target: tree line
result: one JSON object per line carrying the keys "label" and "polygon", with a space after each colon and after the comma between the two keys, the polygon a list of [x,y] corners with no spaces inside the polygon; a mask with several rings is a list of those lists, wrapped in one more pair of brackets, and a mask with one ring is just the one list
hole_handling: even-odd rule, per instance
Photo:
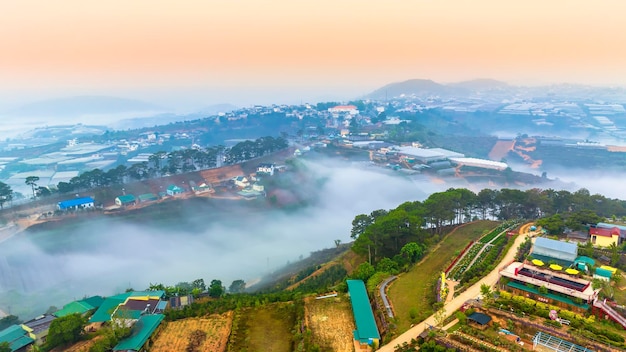
{"label": "tree line", "polygon": [[[445,228],[462,223],[480,219],[496,219],[500,220],[545,218],[563,220],[556,225],[555,233],[567,227],[573,230],[580,230],[587,224],[596,223],[603,218],[626,216],[626,201],[608,198],[598,194],[592,195],[586,188],[571,192],[563,190],[558,191],[551,189],[530,189],[525,191],[514,189],[484,189],[476,194],[470,190],[452,188],[442,192],[433,193],[424,201],[406,202],[391,210],[377,209],[368,214],[358,214],[352,222],[351,236],[354,240],[353,249],[356,253],[366,256],[372,265],[384,258],[396,258],[399,265],[404,263],[401,251],[404,246],[414,242],[422,251],[438,241]],[[552,223],[546,223],[550,231]]]}

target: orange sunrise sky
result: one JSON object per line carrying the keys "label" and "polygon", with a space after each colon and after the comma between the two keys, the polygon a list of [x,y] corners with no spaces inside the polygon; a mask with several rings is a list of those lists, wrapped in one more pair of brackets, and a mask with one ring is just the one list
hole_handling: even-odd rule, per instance
{"label": "orange sunrise sky", "polygon": [[314,92],[319,96],[325,91],[350,95],[364,94],[387,83],[414,78],[427,78],[443,83],[478,78],[492,78],[515,84],[578,83],[626,86],[626,0],[526,0],[522,1],[484,0],[230,0],[210,1],[115,0],[99,1],[75,0],[20,0],[0,2],[0,98],[11,99],[32,92],[40,97],[73,94],[141,95],[142,91],[165,92],[172,90],[259,88],[268,87],[275,90]]}

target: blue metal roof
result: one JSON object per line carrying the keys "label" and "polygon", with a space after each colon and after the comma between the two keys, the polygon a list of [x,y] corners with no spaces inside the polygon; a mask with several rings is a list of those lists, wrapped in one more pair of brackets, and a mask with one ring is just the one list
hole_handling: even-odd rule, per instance
{"label": "blue metal roof", "polygon": [[91,197],[82,197],[84,198],[79,198],[62,201],[58,203],[58,207],[61,209],[65,209],[91,203],[94,203],[94,199]]}
{"label": "blue metal roof", "polygon": [[375,340],[379,340],[380,337],[365,286],[363,280],[347,280],[348,288],[357,330],[354,331],[354,337],[361,342],[371,344]]}

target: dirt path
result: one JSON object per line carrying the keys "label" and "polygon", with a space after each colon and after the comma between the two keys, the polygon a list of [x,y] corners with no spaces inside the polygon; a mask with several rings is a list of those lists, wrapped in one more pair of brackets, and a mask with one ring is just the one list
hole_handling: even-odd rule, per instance
{"label": "dirt path", "polygon": [[[444,307],[446,316],[450,315],[461,307],[467,300],[472,299],[480,294],[480,285],[485,284],[491,286],[495,285],[499,278],[499,273],[502,264],[507,264],[514,259],[517,249],[521,243],[525,241],[526,235],[518,235],[515,239],[514,243],[510,248],[497,267],[478,282],[450,301],[445,303]],[[434,314],[422,322],[416,325],[387,344],[381,347],[378,351],[385,352],[393,352],[396,346],[405,343],[410,343],[411,339],[415,338],[425,330],[429,326],[436,326],[437,324]]]}

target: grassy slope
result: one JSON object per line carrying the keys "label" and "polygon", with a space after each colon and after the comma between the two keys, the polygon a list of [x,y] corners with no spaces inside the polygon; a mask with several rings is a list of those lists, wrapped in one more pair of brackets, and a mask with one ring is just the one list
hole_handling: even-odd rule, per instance
{"label": "grassy slope", "polygon": [[294,303],[280,303],[257,307],[252,309],[246,309],[241,315],[240,329],[236,333],[236,337],[235,341],[231,341],[231,350],[236,351],[255,351],[278,352],[289,352],[292,348],[292,342],[293,336],[291,331],[295,323],[296,316]]}
{"label": "grassy slope", "polygon": [[426,257],[406,274],[400,276],[391,286],[388,293],[397,317],[397,332],[401,333],[407,330],[412,323],[408,312],[414,307],[420,316],[427,317],[432,310],[428,300],[423,298],[433,295],[431,284],[434,278],[443,271],[453,258],[455,253],[461,250],[472,240],[478,239],[485,231],[490,230],[497,226],[497,222],[489,221],[480,221],[457,228],[447,235],[441,243]]}

